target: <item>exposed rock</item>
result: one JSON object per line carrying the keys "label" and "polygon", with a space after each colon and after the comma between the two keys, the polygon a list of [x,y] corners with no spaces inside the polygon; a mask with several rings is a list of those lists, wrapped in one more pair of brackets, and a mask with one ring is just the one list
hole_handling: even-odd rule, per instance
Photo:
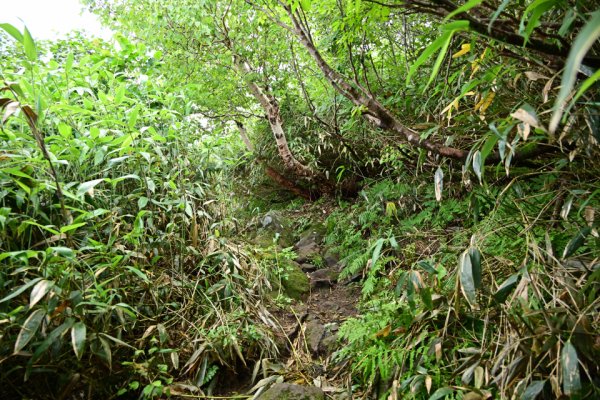
{"label": "exposed rock", "polygon": [[302,234],[298,242],[293,246],[298,256],[296,261],[300,263],[304,263],[309,260],[311,260],[319,256],[320,250],[321,252],[320,244],[323,238],[323,236],[321,232],[315,229],[309,229]]}
{"label": "exposed rock", "polygon": [[339,273],[332,268],[325,268],[312,272],[310,275],[310,283],[311,287],[315,288],[322,287],[330,287],[334,285],[337,281]]}
{"label": "exposed rock", "polygon": [[319,354],[319,346],[325,334],[326,330],[325,326],[318,320],[318,319],[314,318],[307,321],[305,327],[305,336],[306,342],[311,353],[315,354]]}
{"label": "exposed rock", "polygon": [[304,386],[287,383],[278,383],[270,388],[257,398],[261,400],[325,400],[325,394],[321,389],[314,386]]}
{"label": "exposed rock", "polygon": [[340,260],[339,253],[338,253],[331,248],[327,250],[323,256],[323,259],[327,267],[332,267],[337,266]]}
{"label": "exposed rock", "polygon": [[301,247],[296,247],[296,251],[297,255],[296,262],[301,263],[301,264],[313,259],[319,255],[321,249],[318,244],[312,242],[308,243]]}
{"label": "exposed rock", "polygon": [[259,228],[254,241],[257,244],[267,247],[273,243],[273,239],[277,236],[279,237],[279,242],[282,247],[289,247],[293,242],[293,232],[291,228],[291,225],[287,219],[277,212],[269,212],[261,219]]}
{"label": "exposed rock", "polygon": [[301,266],[302,270],[306,272],[312,272],[316,270],[317,268],[316,266],[308,263],[302,263]]}
{"label": "exposed rock", "polygon": [[338,341],[336,335],[330,334],[326,334],[324,338],[322,339],[320,344],[319,347],[320,351],[326,355],[328,355],[332,353],[336,350],[338,349]]}
{"label": "exposed rock", "polygon": [[306,247],[306,246],[314,244],[320,244],[323,238],[322,234],[315,230],[308,230],[303,233],[298,241],[295,245],[296,248]]}
{"label": "exposed rock", "polygon": [[283,280],[282,284],[284,288],[287,295],[292,299],[301,300],[305,299],[308,294],[310,290],[310,284],[308,278],[301,268],[297,263],[290,261],[286,272],[287,278]]}

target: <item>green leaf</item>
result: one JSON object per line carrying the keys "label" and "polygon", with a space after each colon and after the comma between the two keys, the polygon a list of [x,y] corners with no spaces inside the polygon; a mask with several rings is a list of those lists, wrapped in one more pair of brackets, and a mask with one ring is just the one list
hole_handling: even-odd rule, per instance
{"label": "green leaf", "polygon": [[577,351],[570,341],[567,341],[564,346],[561,353],[561,361],[563,384],[563,391],[565,395],[570,396],[576,395],[581,390],[581,383],[579,371],[578,358]]}
{"label": "green leaf", "polygon": [[112,367],[112,353],[110,344],[107,339],[103,338],[104,337],[99,337],[99,338],[104,355],[104,357],[109,365],[109,369],[113,368]]}
{"label": "green leaf", "polygon": [[531,382],[521,396],[520,400],[535,400],[536,397],[540,394],[544,387],[546,382],[545,380],[536,380]]}
{"label": "green leaf", "polygon": [[439,37],[426,48],[413,64],[410,69],[406,79],[406,84],[408,85],[412,77],[416,72],[417,69],[431,56],[439,49],[440,49],[447,40],[451,34],[447,33]]}
{"label": "green leaf", "polygon": [[444,19],[444,21],[446,21],[458,14],[465,12],[483,3],[483,0],[470,0],[447,15]]}
{"label": "green leaf", "polygon": [[513,274],[503,282],[493,296],[495,301],[498,303],[504,302],[510,293],[516,286],[520,276],[520,274]]}
{"label": "green leaf", "polygon": [[35,180],[33,177],[21,171],[20,169],[16,168],[3,168],[2,171],[9,174],[19,177],[26,178],[26,179]]}
{"label": "green leaf", "polygon": [[578,248],[582,246],[585,241],[585,238],[589,235],[591,231],[591,227],[585,227],[577,233],[570,241],[565,248],[562,257],[564,259],[568,257],[574,253]]}
{"label": "green leaf", "polygon": [[139,277],[146,283],[148,283],[150,282],[147,276],[143,272],[136,268],[131,266],[126,266],[126,270],[127,269],[132,272]]}
{"label": "green leaf", "polygon": [[74,258],[75,256],[75,251],[72,249],[67,247],[61,246],[56,246],[52,247],[48,247],[46,250],[47,255],[48,254],[52,254],[54,256],[56,255],[67,258]]}
{"label": "green leaf", "polygon": [[82,195],[89,192],[97,185],[102,182],[106,181],[106,178],[100,178],[102,179],[97,179],[89,181],[82,183],[78,186],[77,193],[77,195]]}
{"label": "green leaf", "polygon": [[373,253],[371,260],[371,268],[374,268],[380,256],[381,250],[384,243],[385,239],[379,238],[381,239],[378,239],[375,245]]}
{"label": "green leaf", "polygon": [[485,165],[485,161],[487,157],[488,157],[495,145],[499,139],[497,135],[495,134],[490,134],[481,149],[481,161],[482,165]]}
{"label": "green leaf", "polygon": [[491,29],[493,24],[499,16],[504,10],[510,2],[512,0],[503,0],[503,1],[496,11],[494,13],[491,18],[487,28],[489,34],[490,32],[491,34]]}
{"label": "green leaf", "polygon": [[0,28],[7,32],[10,35],[20,43],[22,44],[23,42],[23,36],[19,30],[15,27],[12,25],[8,23],[0,23]]}
{"label": "green leaf", "polygon": [[483,170],[484,169],[482,156],[481,152],[478,150],[474,153],[473,158],[473,163],[472,161],[473,169],[473,170],[478,178],[481,185],[482,182],[482,178]]}
{"label": "green leaf", "polygon": [[21,351],[31,340],[35,335],[45,315],[45,311],[41,309],[37,309],[30,315],[24,323],[22,328],[17,337],[14,348],[14,353]]}
{"label": "green leaf", "polygon": [[[523,15],[520,28],[521,32],[524,37],[524,45],[526,45],[532,32],[539,24],[539,20],[543,14],[551,8],[558,3],[558,0],[536,0],[527,7]],[[529,12],[531,12],[531,16],[529,16],[527,25],[528,26],[524,27],[524,23],[528,16]]]}
{"label": "green leaf", "polygon": [[465,298],[471,307],[477,307],[475,277],[473,271],[473,267],[471,262],[471,258],[468,250],[461,254],[459,261],[459,275],[461,290]]}
{"label": "green leaf", "polygon": [[143,196],[138,199],[138,207],[140,210],[144,208],[147,204],[149,200],[147,197]]}
{"label": "green leaf", "polygon": [[21,286],[8,295],[2,299],[1,298],[0,303],[2,303],[11,299],[19,295],[38,282],[42,280],[41,276],[32,280]]}
{"label": "green leaf", "polygon": [[65,322],[51,332],[41,344],[37,346],[35,351],[32,356],[31,361],[34,362],[38,360],[46,351],[50,346],[50,345],[55,344],[59,337],[63,335],[73,324],[73,318],[68,318]]}
{"label": "green leaf", "polygon": [[440,51],[432,69],[429,79],[422,93],[424,93],[433,80],[437,77],[438,72],[445,57],[453,35],[456,30],[452,30],[444,33],[445,39],[442,44]]}
{"label": "green leaf", "polygon": [[448,387],[444,387],[436,390],[429,398],[429,400],[438,400],[444,398],[448,395],[452,394],[455,390],[452,388]]}
{"label": "green leaf", "polygon": [[477,289],[481,287],[482,277],[481,258],[481,254],[479,250],[472,246],[469,250],[469,256],[471,260],[472,269],[474,282],[475,286]]}
{"label": "green leaf", "polygon": [[433,265],[432,266],[431,262],[424,260],[420,260],[422,261],[417,262],[417,265],[427,272],[433,274],[437,274],[437,272]]}
{"label": "green leaf", "polygon": [[84,226],[87,224],[84,222],[80,223],[76,223],[61,227],[60,230],[61,233],[65,233],[76,229],[80,227]]}
{"label": "green leaf", "polygon": [[574,85],[579,68],[587,52],[600,36],[600,10],[594,12],[589,20],[577,36],[571,48],[562,77],[561,84],[561,88],[554,105],[553,110],[553,114],[550,122],[549,129],[550,133],[555,133],[562,116],[565,104]]}
{"label": "green leaf", "polygon": [[86,340],[86,325],[81,321],[74,324],[71,331],[71,336],[72,346],[75,354],[78,360],[81,359],[85,348]]}
{"label": "green leaf", "polygon": [[25,51],[26,55],[30,61],[34,62],[37,58],[37,50],[35,42],[26,26],[24,29],[23,40],[23,44]]}
{"label": "green leaf", "polygon": [[42,280],[37,283],[33,288],[30,295],[30,299],[29,308],[32,309],[34,305],[42,299],[54,285],[53,281],[46,280]]}

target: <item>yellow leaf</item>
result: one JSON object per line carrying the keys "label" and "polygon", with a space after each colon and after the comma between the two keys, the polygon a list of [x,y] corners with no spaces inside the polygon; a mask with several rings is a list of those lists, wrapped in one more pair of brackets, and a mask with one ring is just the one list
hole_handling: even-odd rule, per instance
{"label": "yellow leaf", "polygon": [[480,112],[483,113],[487,110],[487,108],[491,105],[493,100],[495,96],[495,92],[490,92],[485,98],[483,104],[481,105]]}
{"label": "yellow leaf", "polygon": [[453,54],[452,57],[454,59],[459,57],[469,52],[471,48],[471,47],[470,43],[466,43],[461,46],[461,50]]}
{"label": "yellow leaf", "polygon": [[475,106],[474,111],[478,111],[483,114],[485,111],[491,104],[495,96],[495,92],[489,92],[486,96],[481,98],[481,99]]}
{"label": "yellow leaf", "polygon": [[379,331],[375,334],[375,338],[378,338],[387,337],[390,335],[391,331],[391,325],[387,325],[387,326]]}

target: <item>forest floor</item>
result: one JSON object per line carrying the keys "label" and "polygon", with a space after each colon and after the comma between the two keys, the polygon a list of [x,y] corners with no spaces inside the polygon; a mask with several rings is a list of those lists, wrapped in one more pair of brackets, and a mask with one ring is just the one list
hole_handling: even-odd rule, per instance
{"label": "forest floor", "polygon": [[[272,330],[281,356],[276,360],[264,360],[261,365],[254,368],[241,369],[227,379],[221,381],[216,392],[227,399],[239,396],[265,399],[270,397],[264,392],[274,384],[283,382],[310,387],[319,387],[327,396],[335,398],[351,398],[350,394],[345,393],[350,385],[345,381],[347,377],[343,372],[347,362],[337,362],[336,355],[341,346],[337,337],[339,327],[347,319],[358,315],[357,305],[360,297],[360,290],[356,277],[338,281],[338,276],[344,265],[331,249],[335,248],[335,244],[324,245],[323,228],[324,217],[332,211],[330,207],[324,206],[315,211],[314,206],[305,206],[300,210],[264,214],[273,215],[275,225],[283,218],[288,226],[300,226],[299,221],[304,221],[305,229],[286,233],[300,239],[294,244],[293,249],[297,256],[292,264],[306,276],[308,285],[305,292],[288,304],[273,305],[268,309],[279,329]],[[310,228],[315,226],[319,227],[320,233]],[[310,226],[306,228],[306,220],[310,220]]]}

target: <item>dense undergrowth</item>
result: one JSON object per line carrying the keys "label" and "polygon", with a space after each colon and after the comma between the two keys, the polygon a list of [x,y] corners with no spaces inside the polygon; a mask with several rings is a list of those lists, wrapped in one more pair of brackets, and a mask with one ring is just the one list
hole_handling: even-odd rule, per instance
{"label": "dense undergrowth", "polygon": [[[201,397],[224,389],[235,375],[267,376],[269,361],[280,361],[283,346],[273,333],[280,328],[269,310],[291,303],[279,290],[293,252],[277,235],[255,240],[260,218],[274,207],[295,216],[296,233],[321,222],[326,226],[325,246],[338,252],[344,267],[339,280],[360,286],[359,315],[340,326],[340,347],[332,361],[344,367],[335,381],[354,397],[386,399],[591,398],[599,397],[600,270],[598,148],[598,71],[580,62],[597,63],[599,15],[594,2],[532,1],[507,7],[509,2],[453,2],[291,1],[201,2],[181,0],[166,7],[153,0],[89,1],[121,31],[112,44],[77,36],[51,43],[35,43],[28,32],[3,24],[0,49],[0,398],[161,398],[180,395]],[[303,47],[309,41],[367,102],[362,104],[339,87]],[[369,108],[375,103],[433,145],[428,148],[408,143]],[[506,26],[517,25],[522,47],[493,36],[492,22],[498,18]],[[472,22],[494,12],[486,34],[469,27],[462,18]],[[527,41],[560,49],[557,58],[528,46]],[[317,202],[313,206],[283,190],[291,187]],[[290,171],[283,156],[295,155],[301,174]],[[444,157],[439,147],[460,149],[460,157]],[[296,217],[300,207],[317,211]],[[294,21],[305,29],[289,30]]]}
{"label": "dense undergrowth", "polygon": [[236,206],[228,197],[231,189],[223,178],[224,167],[237,162],[234,143],[224,152],[226,137],[214,138],[185,115],[186,101],[180,94],[165,92],[161,76],[145,76],[159,58],[141,46],[120,38],[118,50],[102,42],[73,38],[46,49],[51,58],[44,63],[22,57],[20,48],[14,58],[2,60],[4,117],[1,133],[0,204],[1,291],[0,309],[2,328],[0,347],[2,397],[66,398],[81,393],[89,399],[129,392],[159,398],[182,372],[200,387],[212,382],[219,366],[224,369],[239,357],[267,357],[278,352],[262,320],[269,321],[260,297],[268,288],[276,261],[257,263],[237,241],[223,238],[235,231],[235,217],[223,205]]}
{"label": "dense undergrowth", "polygon": [[[567,169],[515,178],[499,192],[492,186],[473,189],[470,193],[450,192],[450,198],[438,204],[432,186],[420,187],[388,179],[374,183],[361,193],[363,199],[354,205],[344,204],[328,218],[329,229],[328,242],[336,245],[346,261],[345,275],[362,274],[362,316],[347,322],[341,329],[341,337],[349,342],[338,357],[351,360],[352,368],[364,386],[379,397],[394,393],[403,398],[460,398],[468,393],[475,398],[516,396],[520,398],[553,397],[558,387],[569,388],[569,370],[581,368],[581,376],[576,377],[584,398],[597,396],[598,350],[595,342],[598,320],[597,306],[598,270],[594,265],[598,256],[598,239],[583,241],[587,229],[586,213],[598,208],[597,185],[592,183],[586,190],[569,188],[565,178],[573,173]],[[568,359],[577,354],[577,365]]]}

